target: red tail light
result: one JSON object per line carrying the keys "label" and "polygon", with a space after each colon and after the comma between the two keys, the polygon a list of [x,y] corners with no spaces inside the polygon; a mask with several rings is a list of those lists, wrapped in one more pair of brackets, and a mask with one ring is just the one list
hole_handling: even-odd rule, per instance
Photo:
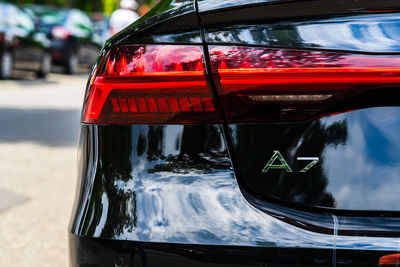
{"label": "red tail light", "polygon": [[386,255],[379,258],[379,266],[398,266],[400,263],[400,254],[389,254],[391,255]]}
{"label": "red tail light", "polygon": [[[228,122],[300,121],[333,113],[332,108],[347,99],[373,89],[400,86],[400,57],[395,55],[368,55],[321,51],[217,46],[213,46],[209,49],[213,74],[223,109]],[[213,123],[222,121],[220,114],[216,110],[216,102],[207,83],[202,47],[196,46],[168,45],[129,45],[114,48],[102,59],[92,80],[85,101],[83,117],[83,123],[113,124],[111,123]]]}
{"label": "red tail light", "polygon": [[68,38],[71,35],[69,31],[63,27],[61,26],[54,26],[56,27],[52,28],[52,36],[56,39],[60,40],[64,40]]}
{"label": "red tail light", "polygon": [[101,63],[88,92],[83,117],[83,122],[104,124],[115,123],[183,123],[216,122],[221,121],[216,111],[211,92],[206,81],[202,47],[167,45],[131,45],[119,47],[110,51]]}
{"label": "red tail light", "polygon": [[362,55],[321,51],[235,47],[215,46],[210,48],[210,54],[213,70],[216,74],[216,80],[221,98],[223,108],[228,120],[232,122],[303,120],[322,115],[325,110],[349,97],[377,87],[400,85],[400,57],[396,56],[374,55]]}

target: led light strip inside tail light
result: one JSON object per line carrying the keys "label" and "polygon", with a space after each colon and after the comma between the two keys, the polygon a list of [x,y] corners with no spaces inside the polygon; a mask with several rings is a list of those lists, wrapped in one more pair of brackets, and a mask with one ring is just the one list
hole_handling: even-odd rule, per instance
{"label": "led light strip inside tail light", "polygon": [[100,63],[96,74],[93,78],[85,102],[83,116],[83,123],[109,124],[152,123],[179,123],[222,122],[216,110],[213,97],[206,81],[202,47],[171,45],[130,45],[116,48],[111,50]]}
{"label": "led light strip inside tail light", "polygon": [[384,87],[400,86],[400,55],[367,55],[322,51],[283,49],[241,47],[211,46],[209,50],[213,71],[225,114],[229,122],[302,121],[319,116],[327,115],[325,111],[351,97],[366,91]]}
{"label": "led light strip inside tail light", "polygon": [[[218,46],[209,47],[212,72],[223,111],[219,111],[213,92],[207,82],[202,47],[182,45],[127,45],[111,49],[100,61],[87,92],[85,100],[82,122],[93,124],[113,124],[220,123],[224,116],[229,123],[256,122],[276,122],[303,121],[334,113],[353,109],[353,107],[338,107],[346,101],[352,101],[363,93],[378,90],[397,89],[400,84],[400,55],[372,55],[310,50],[279,49],[265,48]],[[354,108],[364,108],[369,106],[362,105]]]}

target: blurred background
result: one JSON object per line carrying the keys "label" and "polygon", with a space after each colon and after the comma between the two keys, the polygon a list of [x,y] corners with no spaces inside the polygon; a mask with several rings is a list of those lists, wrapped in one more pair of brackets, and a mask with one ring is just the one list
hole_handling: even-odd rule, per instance
{"label": "blurred background", "polygon": [[68,266],[67,229],[76,186],[76,163],[81,107],[89,72],[106,40],[123,28],[133,22],[157,4],[158,0],[44,0],[16,0],[7,2],[0,0],[0,266]]}
{"label": "blurred background", "polygon": [[[48,5],[67,8],[77,8],[82,10],[88,13],[97,12],[101,12],[106,14],[111,15],[112,12],[120,7],[120,0],[14,0],[9,2],[17,5],[34,4],[44,5]],[[157,0],[136,0],[141,7],[142,5],[153,6],[158,2]]]}

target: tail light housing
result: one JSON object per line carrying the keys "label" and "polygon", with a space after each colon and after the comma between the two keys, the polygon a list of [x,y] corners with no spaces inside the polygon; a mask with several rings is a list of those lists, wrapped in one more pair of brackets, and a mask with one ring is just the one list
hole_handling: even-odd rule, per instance
{"label": "tail light housing", "polygon": [[400,263],[400,254],[398,253],[396,254],[391,254],[383,256],[379,258],[379,266],[398,266]]}
{"label": "tail light housing", "polygon": [[322,51],[285,49],[213,46],[210,49],[210,57],[215,78],[225,114],[229,122],[297,121],[301,121],[320,116],[328,115],[330,108],[351,97],[375,88],[396,86],[400,85],[400,57],[392,55],[368,55]]}
{"label": "tail light housing", "polygon": [[164,45],[130,45],[116,48],[110,51],[99,65],[97,72],[93,78],[87,94],[83,116],[83,123],[98,123],[102,124],[125,123],[184,123],[215,122],[222,121],[216,110],[213,97],[206,80],[202,47],[190,46]]}
{"label": "tail light housing", "polygon": [[[338,103],[372,89],[400,86],[400,57],[396,55],[366,55],[326,51],[220,46],[209,46],[209,51],[212,74],[217,89],[218,97],[213,96],[213,91],[207,82],[207,74],[202,46],[172,45],[127,45],[111,49],[101,60],[93,77],[86,95],[82,122],[100,124],[213,123],[222,122],[225,117],[228,123],[282,121],[302,121],[320,116],[328,115]],[[224,114],[223,116],[218,109],[220,105]],[[218,98],[222,103],[217,103]]]}

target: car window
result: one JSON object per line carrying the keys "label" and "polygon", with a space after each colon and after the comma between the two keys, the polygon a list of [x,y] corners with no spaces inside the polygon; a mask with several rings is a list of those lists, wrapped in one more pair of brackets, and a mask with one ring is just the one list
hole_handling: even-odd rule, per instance
{"label": "car window", "polygon": [[48,25],[64,24],[63,23],[67,16],[67,12],[65,11],[54,11],[52,12],[43,12],[43,14],[41,14],[41,23]]}

